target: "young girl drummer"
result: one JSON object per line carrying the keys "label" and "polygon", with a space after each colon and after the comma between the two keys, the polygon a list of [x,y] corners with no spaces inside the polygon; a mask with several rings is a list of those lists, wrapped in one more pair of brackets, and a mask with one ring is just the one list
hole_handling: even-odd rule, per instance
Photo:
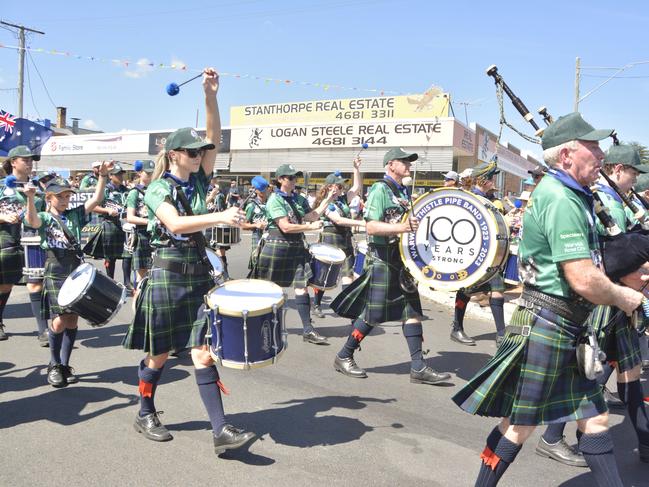
{"label": "young girl drummer", "polygon": [[[208,324],[206,315],[200,310],[205,296],[214,283],[209,273],[211,267],[203,263],[198,236],[205,229],[219,224],[238,225],[245,215],[236,207],[222,212],[206,213],[206,194],[216,157],[216,144],[220,141],[221,127],[216,96],[219,85],[216,70],[207,67],[202,74],[207,116],[206,127],[207,140],[202,140],[192,128],[179,129],[170,135],[157,159],[152,181],[145,194],[152,245],[154,249],[153,266],[142,284],[136,303],[135,316],[123,343],[125,348],[143,350],[146,354],[139,367],[140,410],[135,419],[134,428],[152,441],[168,441],[173,437],[160,421],[154,402],[157,384],[170,351],[190,348],[198,390],[212,424],[215,453],[222,453],[225,449],[239,448],[257,437],[226,423],[221,396],[219,374],[204,343]],[[188,215],[183,206],[183,200],[190,205],[193,215]]]}
{"label": "young girl drummer", "polygon": [[89,222],[89,213],[103,201],[108,172],[113,168],[113,162],[103,162],[99,170],[100,178],[92,198],[76,208],[68,209],[71,197],[76,191],[67,180],[56,178],[49,181],[45,187],[45,197],[48,211],[37,212],[34,199],[36,188],[27,186],[23,190],[28,200],[25,221],[31,228],[38,229],[42,248],[47,249],[47,259],[45,264],[44,287],[42,298],[42,313],[45,319],[52,319],[49,331],[49,340],[51,357],[47,377],[48,382],[54,387],[63,387],[78,381],[69,364],[77,332],[78,315],[58,305],[58,295],[63,282],[81,262],[82,252],[80,246],[81,230],[85,224]]}

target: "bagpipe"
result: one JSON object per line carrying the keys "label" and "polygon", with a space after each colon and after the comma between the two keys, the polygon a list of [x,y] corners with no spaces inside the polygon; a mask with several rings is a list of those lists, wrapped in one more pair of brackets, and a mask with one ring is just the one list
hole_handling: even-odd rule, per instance
{"label": "bagpipe", "polygon": [[[630,230],[626,232],[619,228],[603,203],[597,192],[593,192],[595,214],[606,230],[607,235],[600,238],[600,244],[605,274],[613,281],[618,281],[625,276],[636,271],[649,260],[649,204],[637,192],[631,191],[644,208],[640,208],[628,194],[624,193],[606,173],[600,169],[600,174],[640,223]],[[518,112],[534,128],[536,137],[542,136],[544,129],[538,126],[529,110],[521,100],[517,97],[498,72],[497,66],[493,65],[486,69],[486,75],[494,78],[495,84],[507,95]],[[537,111],[542,117],[547,126],[555,121],[544,106]],[[614,132],[611,136],[615,145],[620,145],[617,136]]]}

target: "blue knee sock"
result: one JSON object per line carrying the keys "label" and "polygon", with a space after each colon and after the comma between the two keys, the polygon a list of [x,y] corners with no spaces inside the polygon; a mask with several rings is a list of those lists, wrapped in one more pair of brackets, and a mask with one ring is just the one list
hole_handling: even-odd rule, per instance
{"label": "blue knee sock", "polygon": [[308,333],[315,330],[311,323],[310,310],[310,298],[308,294],[296,295],[295,298],[295,303],[296,309],[299,315],[302,322],[303,329],[303,333]]}
{"label": "blue knee sock", "polygon": [[70,358],[75,342],[78,329],[73,327],[72,329],[66,328],[63,333],[63,336],[61,350],[61,364],[68,367]]}
{"label": "blue knee sock", "polygon": [[207,411],[212,427],[214,435],[218,435],[222,427],[225,423],[225,418],[220,388],[218,384],[219,380],[219,375],[216,368],[213,364],[211,367],[195,369],[195,376],[201,398]]}
{"label": "blue knee sock", "polygon": [[141,361],[139,367],[138,373],[139,383],[140,405],[140,410],[139,415],[142,417],[156,412],[154,401],[155,392],[162,373],[163,368],[157,369],[145,367],[144,361]]}
{"label": "blue knee sock", "polygon": [[[482,462],[478,476],[475,485],[477,487],[491,487],[496,486],[498,482],[509,466],[515,459],[522,446],[512,442],[503,436],[498,432],[492,431],[487,441],[487,445],[481,456]],[[499,436],[500,436],[494,449],[489,444],[490,438],[492,442]]]}
{"label": "blue knee sock", "polygon": [[61,364],[61,350],[64,334],[64,332],[59,333],[55,333],[51,328],[49,331],[48,338],[51,357],[50,364]]}
{"label": "blue knee sock", "polygon": [[406,339],[411,359],[411,368],[416,371],[420,371],[426,367],[426,363],[423,358],[422,346],[423,342],[423,329],[422,324],[418,322],[419,323],[410,323],[402,325],[403,334]]}
{"label": "blue knee sock", "polygon": [[579,449],[582,453],[599,487],[624,487],[619,475],[613,451],[613,443],[609,431],[599,433],[593,434],[582,434],[579,443]]}
{"label": "blue knee sock", "polygon": [[493,315],[498,336],[503,336],[505,328],[504,313],[504,298],[490,298],[490,306],[492,314]]}
{"label": "blue knee sock", "polygon": [[364,337],[370,334],[373,329],[374,328],[359,317],[355,322],[352,331],[343,347],[338,354],[341,359],[353,357],[355,350],[359,348],[360,344]]}
{"label": "blue knee sock", "polygon": [[555,444],[563,439],[566,423],[556,423],[548,425],[545,431],[542,436],[546,443],[551,444]]}
{"label": "blue knee sock", "polygon": [[47,329],[47,321],[42,317],[41,306],[41,302],[42,292],[30,292],[29,294],[30,304],[32,311],[37,323],[38,334],[40,335],[44,333]]}

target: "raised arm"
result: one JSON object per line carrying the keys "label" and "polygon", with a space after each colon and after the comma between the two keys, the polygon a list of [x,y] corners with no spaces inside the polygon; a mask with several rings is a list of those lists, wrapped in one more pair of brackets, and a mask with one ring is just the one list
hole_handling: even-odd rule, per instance
{"label": "raised arm", "polygon": [[205,174],[210,177],[212,174],[221,138],[221,123],[217,99],[217,95],[219,87],[219,77],[214,68],[205,68],[203,76],[203,87],[205,96],[206,116],[206,138],[216,146],[215,149],[206,151],[202,158],[201,165]]}
{"label": "raised arm", "polygon": [[[108,174],[114,165],[113,161],[103,161],[101,166],[100,166],[98,183],[95,189],[95,191],[92,197],[84,203],[85,212],[89,213],[98,208],[104,200],[105,190]],[[111,210],[109,211],[116,212],[115,210]]]}

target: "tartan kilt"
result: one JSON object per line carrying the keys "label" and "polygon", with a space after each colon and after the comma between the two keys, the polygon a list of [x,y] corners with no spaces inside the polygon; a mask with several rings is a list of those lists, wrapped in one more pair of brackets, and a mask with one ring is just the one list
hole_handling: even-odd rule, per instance
{"label": "tartan kilt", "polygon": [[275,239],[266,239],[261,242],[262,247],[258,257],[253,253],[253,268],[250,273],[251,278],[266,280],[273,282],[281,287],[306,288],[313,275],[310,263],[311,257],[302,240],[296,241],[290,241]]}
{"label": "tartan kilt", "polygon": [[504,340],[496,353],[452,399],[460,408],[472,414],[494,417],[507,417],[515,425],[534,425],[567,422],[596,416],[607,411],[600,385],[581,376],[578,371],[576,357],[576,340],[583,328],[546,310],[541,310],[538,315],[520,305],[511,317],[511,325],[532,327],[530,337],[525,337],[507,332]]}
{"label": "tartan kilt", "polygon": [[45,268],[43,284],[43,289],[41,297],[41,315],[45,320],[52,319],[63,314],[77,314],[69,308],[63,308],[59,306],[58,300],[59,292],[66,278],[82,263],[76,256],[72,255],[64,260],[59,260],[48,257],[45,264]]}
{"label": "tartan kilt", "polygon": [[355,254],[351,231],[345,232],[346,233],[331,232],[324,230],[319,237],[319,242],[329,245],[344,251],[346,257],[343,263],[340,273],[340,277],[352,277],[355,258]]}
{"label": "tartan kilt", "polygon": [[8,247],[0,249],[0,284],[6,285],[9,284],[17,284],[23,279],[23,267],[25,262],[24,249],[19,243],[14,247]]}
{"label": "tartan kilt", "polygon": [[404,265],[400,258],[398,244],[388,246],[371,246],[368,250],[363,273],[349,286],[343,291],[337,295],[330,305],[331,309],[340,316],[351,319],[361,318],[371,325],[397,321],[403,322],[409,319],[422,319],[422,309],[418,291],[407,293],[402,290],[399,281],[399,274]]}
{"label": "tartan kilt", "polygon": [[480,292],[484,293],[493,291],[494,292],[505,292],[505,283],[503,278],[502,271],[495,274],[491,279],[486,282],[475,287],[469,288],[463,291],[468,295]]}
{"label": "tartan kilt", "polygon": [[99,229],[88,241],[83,249],[84,253],[98,259],[120,259],[131,256],[126,253],[124,248],[126,236],[124,232],[119,224],[109,220],[103,219]]}
{"label": "tartan kilt", "polygon": [[[631,321],[624,313],[613,307],[601,305],[596,307],[589,318],[590,322],[598,337],[598,342],[600,347],[606,354],[608,362],[617,362],[617,367],[619,372],[624,372],[632,369],[641,364],[642,360],[638,335],[635,327],[631,325]],[[608,322],[617,314],[617,318],[611,323]]]}
{"label": "tartan kilt", "polygon": [[153,249],[150,244],[149,233],[145,230],[137,230],[135,234],[135,245],[132,257],[134,261],[132,265],[134,270],[143,269],[150,269],[152,266],[152,259]]}
{"label": "tartan kilt", "polygon": [[[181,350],[204,344],[208,321],[204,310],[204,297],[214,285],[213,279],[208,275],[196,275],[176,273],[163,269],[153,267],[142,282],[135,306],[135,314],[123,342],[124,348],[141,350],[151,355],[157,355],[174,350]],[[200,261],[197,249],[193,247],[184,248],[159,248],[154,253],[161,258],[180,262],[195,263]]]}

